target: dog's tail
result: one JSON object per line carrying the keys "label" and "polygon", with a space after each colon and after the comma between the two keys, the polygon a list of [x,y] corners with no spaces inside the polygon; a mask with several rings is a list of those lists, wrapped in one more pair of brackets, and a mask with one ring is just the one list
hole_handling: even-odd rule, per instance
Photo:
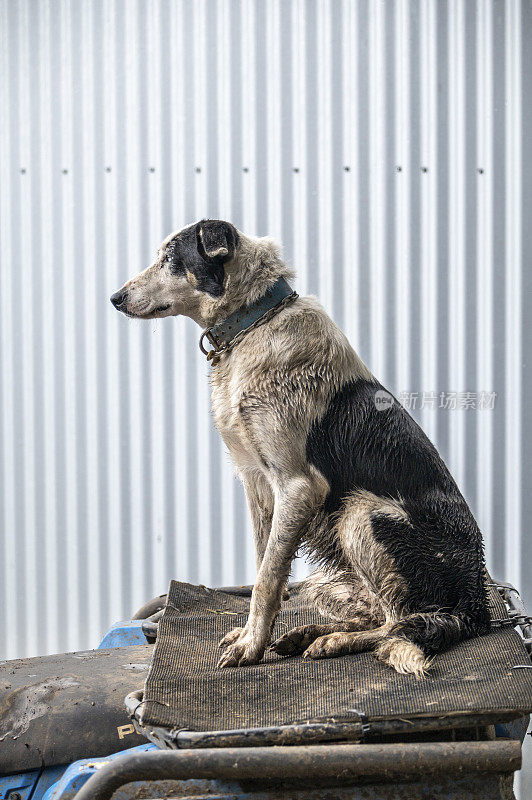
{"label": "dog's tail", "polygon": [[400,672],[413,674],[422,678],[430,665],[433,656],[471,637],[485,633],[489,630],[489,617],[487,611],[474,612],[457,608],[452,612],[441,612],[415,613],[393,624],[375,650],[378,658]]}

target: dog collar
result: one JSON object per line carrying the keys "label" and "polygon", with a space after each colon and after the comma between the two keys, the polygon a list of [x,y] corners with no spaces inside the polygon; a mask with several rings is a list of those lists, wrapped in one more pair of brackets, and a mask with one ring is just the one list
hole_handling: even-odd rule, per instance
{"label": "dog collar", "polygon": [[[298,297],[297,293],[292,289],[285,279],[281,277],[256,301],[251,305],[242,307],[228,317],[222,322],[202,332],[199,344],[200,348],[208,360],[212,360],[217,356],[231,347],[242,338],[244,334],[254,327],[265,322],[285,305]],[[203,340],[205,336],[215,349],[207,352],[203,346]]]}

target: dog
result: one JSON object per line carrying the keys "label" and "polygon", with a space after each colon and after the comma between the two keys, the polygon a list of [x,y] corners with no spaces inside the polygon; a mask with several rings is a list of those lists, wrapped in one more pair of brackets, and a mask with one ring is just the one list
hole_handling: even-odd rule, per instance
{"label": "dog", "polygon": [[398,672],[423,678],[434,656],[461,641],[488,632],[489,618],[482,537],[471,511],[435,447],[403,407],[379,383],[314,297],[298,297],[287,283],[294,277],[272,239],[246,236],[227,221],[205,219],[170,235],[162,243],[152,264],[110,298],[116,308],[132,318],[149,319],[186,314],[203,328],[203,340],[210,341],[212,404],[215,423],[227,447],[243,484],[253,525],[257,573],[246,626],[232,630],[221,642],[220,668],[259,663],[269,643],[296,550],[305,549],[317,568],[304,585],[308,596],[328,622],[291,629],[270,645],[275,653],[316,659],[368,651]]}

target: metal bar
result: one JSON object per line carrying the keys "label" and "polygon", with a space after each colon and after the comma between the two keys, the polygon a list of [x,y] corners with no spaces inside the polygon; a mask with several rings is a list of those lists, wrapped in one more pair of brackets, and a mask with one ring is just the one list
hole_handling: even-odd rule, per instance
{"label": "metal bar", "polygon": [[165,606],[167,595],[165,594],[154,598],[140,608],[132,618],[133,620],[146,619],[159,610],[163,610]]}
{"label": "metal bar", "polygon": [[331,780],[344,782],[362,779],[407,781],[429,776],[469,772],[476,773],[509,773],[521,767],[521,749],[518,741],[500,741],[486,742],[432,743],[389,745],[316,745],[311,747],[226,749],[194,751],[160,751],[144,753],[132,753],[105,766],[91,777],[76,796],[76,800],[109,800],[117,789],[127,783],[143,780],[184,780],[194,778],[255,781],[276,780]]}
{"label": "metal bar", "polygon": [[152,644],[156,641],[158,629],[158,623],[154,623],[147,620],[142,623],[142,631],[148,643]]}
{"label": "metal bar", "polygon": [[[334,741],[359,740],[363,738],[360,723],[354,718],[352,722],[314,723],[265,728],[219,731],[197,731],[181,730],[172,732],[162,728],[153,728],[155,736],[159,741],[163,739],[167,745],[171,742],[178,748],[191,748],[234,747],[283,744],[288,745],[292,742],[299,744],[305,741]],[[510,721],[522,716],[522,712],[495,712],[491,715],[469,715],[408,719],[396,719],[371,721],[369,730],[364,738],[380,738],[384,736],[407,735],[439,731],[443,734],[452,730],[483,728],[496,722]],[[139,734],[149,736],[150,729],[142,726],[134,719]]]}
{"label": "metal bar", "polygon": [[191,731],[178,731],[172,737],[176,747],[180,749],[192,748],[197,749],[219,748],[244,746],[248,747],[286,745],[296,744],[301,745],[316,742],[358,740],[363,739],[362,723],[358,720],[354,719],[350,722],[318,723],[298,724],[236,730],[203,732]]}

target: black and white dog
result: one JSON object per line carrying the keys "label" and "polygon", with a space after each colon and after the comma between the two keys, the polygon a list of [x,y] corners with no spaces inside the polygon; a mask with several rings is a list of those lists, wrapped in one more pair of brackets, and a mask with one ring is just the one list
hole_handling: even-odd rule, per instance
{"label": "black and white dog", "polygon": [[270,646],[281,655],[303,653],[305,657],[321,658],[370,650],[398,671],[423,676],[432,656],[465,639],[487,632],[489,626],[482,539],[472,514],[436,449],[402,406],[389,395],[384,410],[377,404],[383,389],[314,297],[298,298],[286,282],[293,276],[271,239],[247,237],[228,222],[205,219],[167,237],[160,246],[154,263],[110,298],[117,308],[130,316],[146,319],[182,314],[196,320],[213,346],[211,382],[214,418],[243,482],[253,523],[257,571],[248,621],[223,639],[220,667],[257,663],[270,643],[271,632],[296,550],[304,545],[318,567],[307,583],[307,591],[320,611],[335,622],[292,629]]}

